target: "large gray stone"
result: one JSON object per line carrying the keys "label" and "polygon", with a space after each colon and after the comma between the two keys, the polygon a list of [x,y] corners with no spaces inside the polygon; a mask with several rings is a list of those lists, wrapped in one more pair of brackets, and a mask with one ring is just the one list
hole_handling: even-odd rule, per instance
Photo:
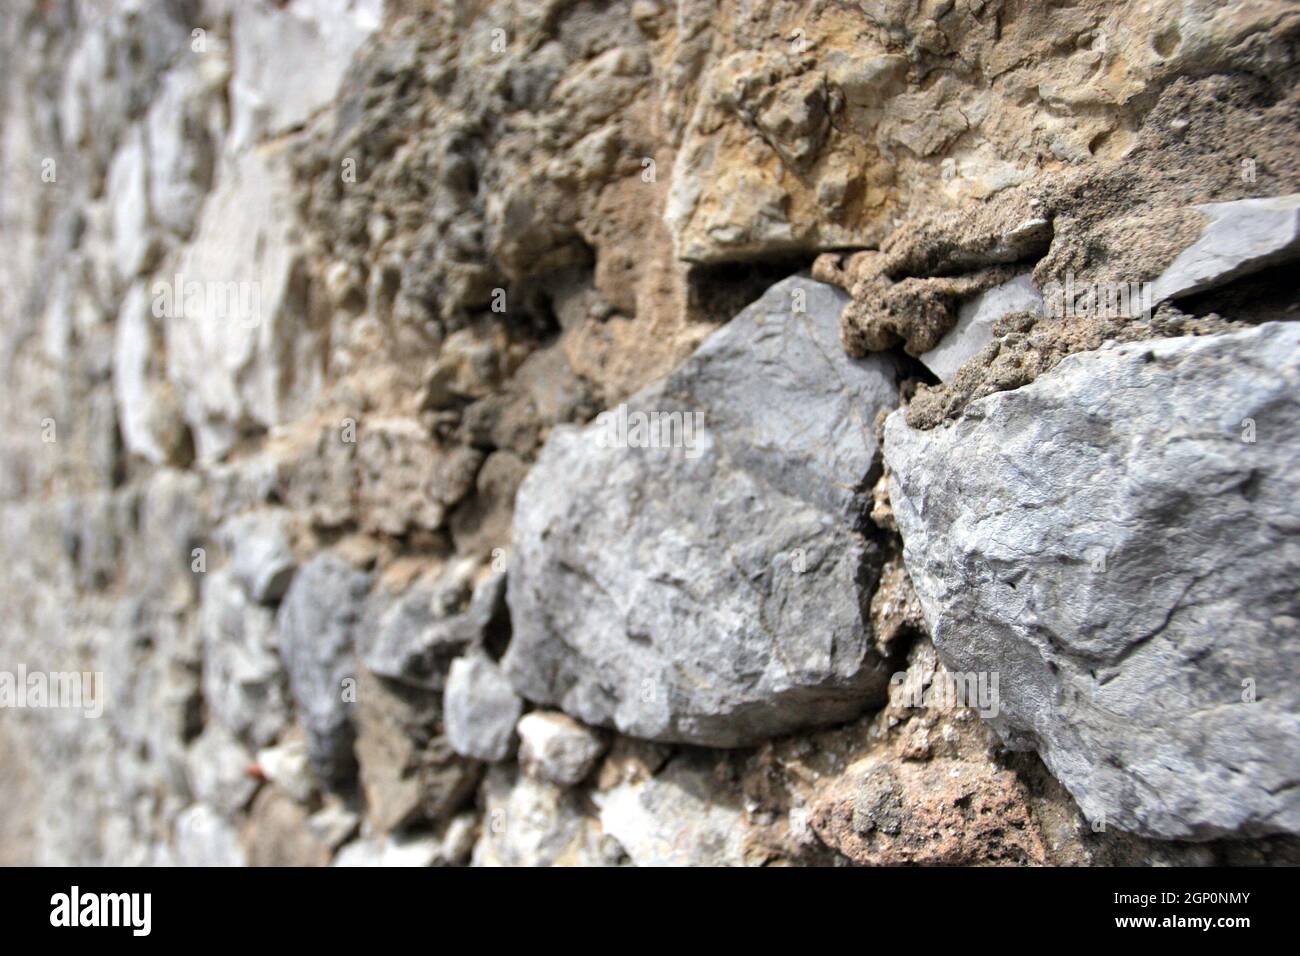
{"label": "large gray stone", "polygon": [[[874,649],[866,610],[880,567],[876,545],[856,531],[867,512],[878,452],[872,426],[875,413],[898,403],[893,368],[885,357],[849,360],[838,342],[838,318],[847,297],[829,286],[796,276],[778,284],[705,342],[681,368],[586,428],[557,426],[518,494],[508,595],[514,635],[503,666],[519,693],[532,700],[555,705],[588,724],[611,725],[641,738],[736,747],[802,727],[847,719],[879,699],[887,676]],[[703,417],[697,432],[662,433],[671,447],[636,447],[637,433],[629,430],[625,447],[609,447],[607,424],[640,412],[676,412]]]}
{"label": "large gray stone", "polygon": [[1300,831],[1300,509],[1300,325],[1271,323],[1237,333],[1137,343],[1072,356],[1030,385],[973,402],[958,422],[927,431],[911,430],[900,412],[889,417],[884,438],[893,506],[905,546],[906,563],[945,665],[954,673],[991,672],[999,675],[1000,701],[993,724],[1013,745],[1034,747],[1090,818],[1145,835],[1175,839]]}
{"label": "large gray stone", "polygon": [[345,681],[351,681],[355,693],[355,669],[353,665],[353,634],[369,585],[369,576],[356,570],[336,555],[324,553],[305,564],[296,575],[280,607],[277,622],[281,655],[288,673],[290,688],[306,727],[311,765],[322,782],[332,786],[345,785],[354,777],[356,768],[353,750],[355,731]]}

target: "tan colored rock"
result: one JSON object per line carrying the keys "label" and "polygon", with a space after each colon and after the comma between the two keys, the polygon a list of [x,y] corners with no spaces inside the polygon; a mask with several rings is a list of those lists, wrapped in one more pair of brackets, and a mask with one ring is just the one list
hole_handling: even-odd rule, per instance
{"label": "tan colored rock", "polygon": [[309,815],[299,804],[281,792],[268,788],[262,791],[253,802],[241,835],[249,866],[304,867],[324,866],[329,862],[330,848],[316,836],[308,824]]}
{"label": "tan colored rock", "polygon": [[356,747],[361,783],[366,799],[368,820],[382,833],[416,822],[443,819],[458,809],[477,783],[480,766],[455,754],[445,736],[438,732],[438,697],[428,692],[406,688],[362,672],[358,676],[358,731]]}
{"label": "tan colored rock", "polygon": [[1024,791],[1013,773],[962,761],[934,760],[919,764],[867,764],[859,766],[822,797],[812,810],[811,824],[820,839],[860,865],[1029,865],[1045,863],[1046,854],[1028,809]]}

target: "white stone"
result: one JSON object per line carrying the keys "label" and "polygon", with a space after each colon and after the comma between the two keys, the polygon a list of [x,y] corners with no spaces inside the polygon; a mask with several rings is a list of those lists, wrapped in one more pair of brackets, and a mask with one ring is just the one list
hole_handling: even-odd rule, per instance
{"label": "white stone", "polygon": [[586,778],[605,749],[605,743],[599,733],[583,725],[562,713],[536,711],[523,716],[516,725],[520,743],[519,761],[526,773],[561,786],[574,786]]}
{"label": "white stone", "polygon": [[353,841],[340,849],[333,863],[336,867],[421,867],[458,865],[467,859],[472,848],[476,824],[473,814],[466,813],[453,818],[437,833],[378,836]]}
{"label": "white stone", "polygon": [[150,266],[157,248],[156,237],[152,234],[148,186],[147,151],[143,127],[137,124],[127,130],[110,167],[107,190],[111,205],[111,224],[114,261],[117,277],[121,281],[129,281]]}
{"label": "white stone", "polygon": [[151,305],[146,283],[133,284],[123,300],[115,326],[113,365],[113,389],[122,441],[128,451],[156,465],[166,464],[169,456],[167,425],[168,412],[174,412],[174,397],[169,404],[162,369],[157,357],[162,332],[151,314]]}
{"label": "white stone", "polygon": [[233,828],[213,808],[201,803],[192,806],[179,814],[175,823],[176,862],[182,866],[211,867],[239,867],[247,865],[246,857]]}
{"label": "white stone", "polygon": [[149,292],[155,297],[154,314],[165,314],[168,376],[184,398],[186,419],[190,422],[201,462],[221,457],[248,427],[273,425],[303,415],[317,391],[322,377],[322,331],[308,322],[302,254],[294,229],[295,215],[286,145],[245,153],[219,171],[217,185],[204,208],[196,235],[174,268],[157,274]]}
{"label": "white stone", "polygon": [[252,757],[220,723],[211,722],[190,746],[187,755],[187,777],[193,797],[227,815],[233,815],[246,807],[258,788],[258,781],[249,773]]}
{"label": "white stone", "polygon": [[604,839],[598,822],[581,794],[520,774],[513,765],[501,764],[489,769],[482,788],[483,824],[473,855],[473,866],[508,867],[601,866],[616,862],[621,854]]}
{"label": "white stone", "polygon": [[296,0],[280,9],[268,4],[241,4],[234,14],[233,41],[235,67],[231,87],[234,144],[238,149],[299,126],[332,101],[358,46],[382,24],[384,0]]}
{"label": "white stone", "polygon": [[211,47],[199,58],[184,58],[164,75],[146,119],[148,154],[148,193],[150,207],[158,223],[179,237],[188,236],[196,222],[213,175],[219,145],[224,133],[223,87],[228,65],[224,49],[211,37]]}
{"label": "white stone", "polygon": [[302,740],[291,740],[273,747],[263,748],[257,752],[257,762],[266,778],[273,784],[279,787],[300,803],[308,803],[317,791],[316,780],[311,770],[307,745]]}
{"label": "white stone", "polygon": [[647,780],[622,783],[606,793],[596,795],[603,831],[618,842],[636,866],[743,866],[743,812],[735,805],[705,795],[719,793],[706,768],[694,765],[689,758],[679,757],[657,775]]}

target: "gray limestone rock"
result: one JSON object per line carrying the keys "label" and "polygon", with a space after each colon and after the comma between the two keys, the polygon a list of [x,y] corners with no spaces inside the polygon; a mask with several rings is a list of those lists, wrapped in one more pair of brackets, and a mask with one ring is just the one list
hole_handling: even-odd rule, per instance
{"label": "gray limestone rock", "polygon": [[264,746],[275,740],[287,722],[289,705],[284,686],[284,669],[275,650],[275,621],[271,611],[253,604],[236,584],[225,568],[207,574],[203,584],[199,614],[199,628],[204,656],[202,684],[203,694],[212,715],[229,730],[254,747]]}
{"label": "gray limestone rock", "polygon": [[1159,302],[1209,290],[1275,264],[1300,257],[1300,193],[1285,196],[1257,198],[1201,205],[1196,208],[1210,219],[1201,237],[1177,257],[1153,284],[1153,300]]}
{"label": "gray limestone rock", "polygon": [[352,748],[355,734],[345,681],[356,681],[353,660],[354,632],[369,585],[369,576],[356,570],[337,555],[323,553],[304,565],[295,577],[279,609],[277,622],[281,655],[288,673],[290,688],[306,726],[311,764],[321,781],[330,786],[346,785],[355,775],[356,766]]}
{"label": "gray limestone rock", "polygon": [[885,357],[850,360],[839,345],[838,320],[846,295],[802,276],[780,282],[709,339],[678,370],[585,428],[557,426],[518,494],[508,595],[514,636],[502,666],[522,696],[559,707],[588,724],[609,725],[641,738],[737,747],[796,729],[850,718],[879,698],[887,675],[873,645],[867,607],[880,568],[877,545],[860,533],[877,467],[875,413],[898,403],[893,368]]}
{"label": "gray limestone rock", "polygon": [[1012,745],[1034,747],[1091,819],[1147,836],[1187,839],[1300,832],[1300,522],[1300,324],[1271,323],[1237,333],[1136,343],[1071,356],[1030,385],[973,402],[957,422],[927,431],[911,430],[900,411],[889,418],[884,436],[893,507],[904,542],[906,563],[944,663],[952,673],[988,673],[999,678],[998,714],[990,721]]}
{"label": "gray limestone rock", "polygon": [[1025,311],[1042,314],[1044,307],[1043,297],[1033,285],[1032,273],[1026,272],[1007,282],[979,294],[960,306],[957,324],[944,337],[936,347],[919,356],[920,360],[944,382],[950,381],[965,362],[993,340],[992,329],[994,323],[1008,313]]}
{"label": "gray limestone rock", "polygon": [[253,600],[261,604],[269,604],[279,600],[286,591],[296,569],[296,562],[289,538],[289,517],[282,511],[257,511],[232,518],[221,527],[218,534],[231,556],[231,572]]}
{"label": "gray limestone rock", "polygon": [[471,589],[470,585],[477,561],[459,561],[439,575],[422,578],[396,597],[377,588],[367,607],[358,647],[362,661],[374,674],[403,683],[432,690],[443,690],[451,662],[472,647],[483,645],[495,627],[505,626],[505,575],[493,571]]}
{"label": "gray limestone rock", "polygon": [[456,753],[484,761],[501,761],[511,755],[515,742],[515,726],[521,716],[523,704],[498,666],[486,655],[475,653],[452,662],[444,696],[444,718],[447,737]]}

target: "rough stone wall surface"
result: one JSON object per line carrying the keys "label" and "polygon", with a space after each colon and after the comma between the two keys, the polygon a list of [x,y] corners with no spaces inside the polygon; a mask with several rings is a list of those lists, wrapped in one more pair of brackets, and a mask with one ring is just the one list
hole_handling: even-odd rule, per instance
{"label": "rough stone wall surface", "polygon": [[0,414],[7,423],[0,487],[0,863],[272,865],[1183,865],[1300,862],[1300,634],[1296,262],[1300,250],[1300,9],[1288,1],[889,0],[851,5],[823,0],[11,0],[0,17]]}

